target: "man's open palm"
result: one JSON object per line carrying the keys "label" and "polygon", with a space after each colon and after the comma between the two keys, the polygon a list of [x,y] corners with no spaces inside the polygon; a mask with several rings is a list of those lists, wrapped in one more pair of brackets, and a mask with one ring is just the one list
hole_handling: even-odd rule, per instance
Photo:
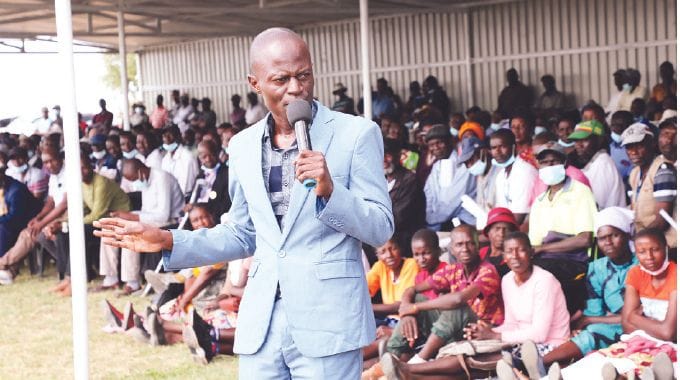
{"label": "man's open palm", "polygon": [[115,247],[127,249],[138,253],[151,252],[159,252],[163,249],[170,249],[163,244],[168,242],[164,237],[165,231],[157,227],[140,222],[126,220],[119,218],[104,218],[92,223],[95,227],[101,229],[94,232],[95,236],[101,237],[104,244]]}

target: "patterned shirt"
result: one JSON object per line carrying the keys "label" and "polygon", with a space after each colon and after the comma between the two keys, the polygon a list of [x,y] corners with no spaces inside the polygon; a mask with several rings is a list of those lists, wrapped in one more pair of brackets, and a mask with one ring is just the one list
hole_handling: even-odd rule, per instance
{"label": "patterned shirt", "polygon": [[654,199],[659,202],[672,202],[676,199],[677,189],[676,172],[674,167],[670,164],[664,162],[659,168],[654,178],[653,193]]}
{"label": "patterned shirt", "polygon": [[502,324],[504,319],[503,304],[501,296],[501,283],[500,278],[495,268],[491,263],[485,262],[481,262],[478,268],[467,277],[463,265],[459,263],[448,265],[434,273],[428,281],[429,285],[438,293],[459,292],[473,285],[477,285],[481,291],[474,299],[468,300],[468,304],[480,319],[496,325]]}
{"label": "patterned shirt", "polygon": [[[296,140],[289,148],[281,148],[275,147],[272,143],[272,137],[274,130],[274,120],[271,114],[267,117],[266,126],[262,140],[262,173],[266,189],[275,215],[281,229],[283,229],[283,218],[287,212],[290,202],[291,191],[295,180],[295,167],[294,163],[299,153]],[[312,104],[312,119],[315,117],[317,109],[316,104]]]}
{"label": "patterned shirt", "polygon": [[625,287],[625,280],[629,269],[634,265],[638,264],[637,257],[633,254],[630,262],[620,265],[614,264],[609,258],[605,257],[595,260],[589,264],[586,283],[587,289],[587,299],[585,308],[583,314],[587,316],[603,316],[608,313],[619,314],[623,306]]}

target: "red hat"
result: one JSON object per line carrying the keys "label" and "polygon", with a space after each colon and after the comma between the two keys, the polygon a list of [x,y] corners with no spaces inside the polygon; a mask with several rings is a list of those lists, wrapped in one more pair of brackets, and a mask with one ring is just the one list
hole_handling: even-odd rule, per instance
{"label": "red hat", "polygon": [[484,230],[484,234],[488,236],[488,231],[491,226],[496,223],[501,222],[505,222],[509,223],[518,228],[517,222],[513,214],[509,209],[501,207],[497,207],[490,210],[488,214],[486,227],[485,225]]}

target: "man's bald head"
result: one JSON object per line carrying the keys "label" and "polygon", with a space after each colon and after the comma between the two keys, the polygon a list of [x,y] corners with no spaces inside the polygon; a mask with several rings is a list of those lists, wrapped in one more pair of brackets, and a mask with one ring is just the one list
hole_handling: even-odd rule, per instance
{"label": "man's bald head", "polygon": [[301,36],[288,28],[274,27],[265,30],[257,35],[252,42],[249,54],[250,62],[250,74],[255,76],[256,65],[260,63],[263,59],[268,59],[272,49],[284,49],[293,46],[303,47],[309,55],[309,51],[306,43]]}
{"label": "man's bald head", "polygon": [[131,159],[127,159],[123,160],[122,169],[122,176],[126,178],[127,180],[132,181],[139,179],[139,175],[141,171],[147,172],[148,168],[146,165],[139,160],[135,158]]}

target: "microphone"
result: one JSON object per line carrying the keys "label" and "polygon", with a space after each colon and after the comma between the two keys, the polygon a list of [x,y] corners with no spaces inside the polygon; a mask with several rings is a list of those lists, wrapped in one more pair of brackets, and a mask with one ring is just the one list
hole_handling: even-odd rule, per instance
{"label": "microphone", "polygon": [[[298,147],[299,151],[312,150],[311,141],[309,135],[309,125],[312,120],[312,111],[311,106],[306,100],[295,100],[288,104],[286,111],[289,124],[294,127]],[[308,189],[314,188],[317,184],[316,179],[305,179],[302,184]]]}

